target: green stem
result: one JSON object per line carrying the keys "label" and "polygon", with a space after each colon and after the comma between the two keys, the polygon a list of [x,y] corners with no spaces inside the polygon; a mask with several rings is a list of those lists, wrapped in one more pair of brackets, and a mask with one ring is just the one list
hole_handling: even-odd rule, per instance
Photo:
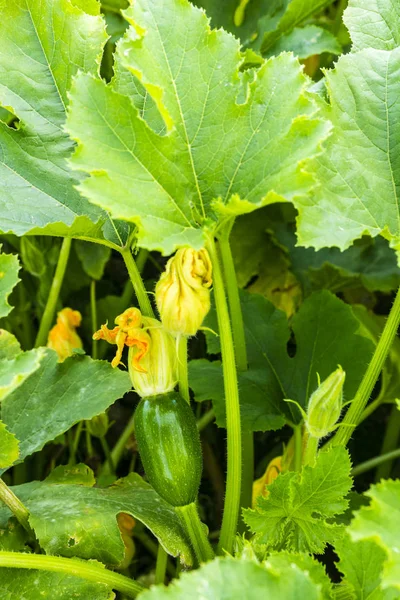
{"label": "green stem", "polygon": [[400,448],[392,451],[361,463],[352,469],[352,476],[355,477],[365,472],[383,464],[389,461],[391,462],[395,459],[400,457]]}
{"label": "green stem", "polygon": [[302,423],[294,427],[294,470],[298,472],[301,470],[302,462],[303,442],[303,438]]}
{"label": "green stem", "polygon": [[317,455],[319,442],[319,439],[309,435],[307,435],[307,439],[303,459],[303,465],[314,466]]}
{"label": "green stem", "polygon": [[44,346],[47,344],[48,335],[52,324],[60,292],[69,258],[72,240],[71,238],[64,238],[62,243],[54,276],[44,312],[42,316],[38,333],[35,342],[35,347]]}
{"label": "green stem", "polygon": [[[96,291],[96,281],[92,279],[90,287],[90,299],[91,317],[91,321],[92,333],[96,332],[98,328],[97,321],[97,314]],[[97,341],[93,339],[92,342],[92,358],[97,360],[97,350],[98,348]]]}
{"label": "green stem", "polygon": [[159,543],[158,547],[156,564],[155,579],[155,583],[156,585],[165,583],[165,579],[167,564],[168,555],[164,548]]}
{"label": "green stem", "polygon": [[182,397],[190,404],[190,397],[188,379],[188,338],[184,335],[180,335],[177,340],[178,354],[178,367],[179,387],[179,391]]}
{"label": "green stem", "polygon": [[146,263],[149,256],[149,252],[146,248],[141,248],[137,254],[135,261],[137,266],[137,269],[141,275],[143,271]]}
{"label": "green stem", "polygon": [[86,440],[86,444],[88,456],[89,458],[93,456],[93,448],[91,439],[91,435],[89,430],[88,427],[86,427],[85,432]]}
{"label": "green stem", "polygon": [[153,310],[141,276],[131,252],[130,247],[127,247],[121,250],[121,254],[123,258],[133,287],[139,304],[140,309],[143,315],[154,318]]}
{"label": "green stem", "polygon": [[[396,404],[392,408],[388,421],[382,445],[381,450],[381,455],[385,455],[397,448],[400,434],[400,412]],[[386,460],[377,470],[375,479],[377,483],[382,479],[386,479],[390,477],[392,466],[392,461]]]}
{"label": "green stem", "polygon": [[106,458],[106,461],[109,466],[109,471],[111,474],[115,474],[115,468],[109,446],[105,437],[106,436],[102,436],[101,438],[100,436],[100,442],[104,453]]}
{"label": "green stem", "polygon": [[398,291],[381,336],[375,349],[374,353],[354,398],[337,432],[333,438],[331,444],[345,446],[348,442],[354,430],[358,424],[369,399],[376,382],[381,372],[390,349],[397,332],[400,320],[400,286]]}
{"label": "green stem", "polygon": [[22,526],[29,534],[32,534],[32,530],[29,523],[29,512],[23,504],[10,488],[8,487],[4,481],[0,478],[0,499],[9,509],[11,511]]}
{"label": "green stem", "polygon": [[377,408],[383,404],[382,398],[378,397],[377,399],[368,404],[362,413],[359,420],[358,425],[371,415]]}
{"label": "green stem", "polygon": [[195,503],[191,503],[191,504],[174,508],[181,519],[185,529],[187,532],[199,564],[205,562],[214,558],[214,553],[210,543],[206,535],[204,527],[199,517]]}
{"label": "green stem", "polygon": [[205,413],[198,419],[197,423],[197,427],[199,431],[200,432],[208,426],[215,418],[215,413],[213,409],[211,409]]}
{"label": "green stem", "polygon": [[76,461],[76,455],[81,435],[83,427],[84,421],[80,421],[77,425],[75,432],[74,438],[72,444],[70,448],[70,453],[69,464],[70,464],[74,465]]}
{"label": "green stem", "polygon": [[141,592],[143,588],[140,584],[120,574],[110,571],[102,566],[91,562],[75,559],[45,555],[30,554],[18,552],[12,552],[0,551],[0,567],[32,569],[63,573],[97,583],[107,585],[131,598],[135,598],[137,594]]}
{"label": "green stem", "polygon": [[[234,221],[232,218],[223,228],[218,239],[221,257],[230,313],[234,346],[236,365],[238,371],[246,371],[248,367],[245,332],[240,297],[233,258],[229,240]],[[242,431],[242,480],[240,505],[241,509],[251,507],[252,503],[252,490],[254,478],[254,447],[253,432],[249,431]],[[246,531],[244,523],[240,518],[239,527],[240,532]]]}
{"label": "green stem", "polygon": [[[134,415],[132,415],[125,428],[114,447],[111,451],[111,455],[112,463],[117,470],[117,468],[128,440],[134,431]],[[105,461],[101,470],[102,475],[111,473],[109,463],[108,461]]]}
{"label": "green stem", "polygon": [[222,274],[214,239],[210,237],[208,247],[213,267],[214,294],[220,337],[223,369],[227,427],[227,453],[228,463],[225,501],[220,540],[218,549],[221,554],[224,550],[232,554],[234,539],[236,534],[240,503],[241,490],[242,456],[241,421],[237,374],[232,333]]}

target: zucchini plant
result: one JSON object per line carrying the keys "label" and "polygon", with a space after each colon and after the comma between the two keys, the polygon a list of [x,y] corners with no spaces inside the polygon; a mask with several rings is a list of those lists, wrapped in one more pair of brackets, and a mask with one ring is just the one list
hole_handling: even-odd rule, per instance
{"label": "zucchini plant", "polygon": [[397,334],[400,318],[399,220],[400,158],[400,3],[396,0],[280,0],[275,2],[238,0],[18,0],[0,3],[0,587],[4,600],[148,598],[158,599],[281,598],[289,600],[395,599],[400,595],[399,529],[400,345]]}

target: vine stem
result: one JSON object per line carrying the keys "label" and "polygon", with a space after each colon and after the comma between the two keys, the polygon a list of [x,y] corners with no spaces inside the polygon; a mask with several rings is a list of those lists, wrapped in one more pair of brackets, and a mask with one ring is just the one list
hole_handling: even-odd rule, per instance
{"label": "vine stem", "polygon": [[221,554],[224,550],[232,554],[234,540],[236,532],[240,505],[241,485],[242,444],[239,395],[232,331],[220,263],[214,239],[210,237],[207,244],[213,267],[214,295],[220,336],[224,382],[227,428],[227,454],[228,462],[226,492],[220,540],[218,550]]}
{"label": "vine stem", "polygon": [[190,404],[190,398],[188,378],[188,340],[187,336],[183,335],[179,335],[177,339],[178,368],[179,386],[179,391],[182,397]]}
{"label": "vine stem", "polygon": [[56,309],[57,304],[66,269],[68,262],[72,242],[72,238],[64,238],[61,247],[56,268],[47,302],[44,310],[35,342],[35,347],[44,346],[47,344],[47,340]]}
{"label": "vine stem", "polygon": [[[132,415],[121,435],[113,448],[110,453],[112,463],[116,470],[121,459],[124,449],[129,438],[134,431],[134,415]],[[107,474],[111,474],[110,463],[107,459],[103,465],[101,471],[101,475]]]}
{"label": "vine stem", "polygon": [[[245,332],[240,297],[235,268],[230,243],[230,236],[235,219],[230,219],[222,229],[218,238],[221,257],[231,319],[236,364],[237,370],[243,372],[247,370],[248,366]],[[249,431],[242,431],[242,475],[241,496],[240,505],[242,509],[251,507],[252,501],[252,491],[254,476],[254,447],[253,432]],[[244,523],[240,520],[240,530],[245,530]]]}
{"label": "vine stem", "polygon": [[294,470],[298,472],[301,470],[302,463],[303,443],[303,437],[302,424],[294,426]]}
{"label": "vine stem", "polygon": [[206,535],[204,527],[199,517],[195,502],[184,506],[175,507],[175,510],[181,519],[187,532],[199,564],[205,562],[214,558],[214,553],[210,543]]}
{"label": "vine stem", "polygon": [[24,506],[22,502],[6,484],[0,477],[0,499],[10,510],[14,515],[18,521],[22,526],[30,535],[33,533],[31,527],[29,523],[29,513],[28,509]]}
{"label": "vine stem", "polygon": [[[389,417],[381,448],[381,455],[385,455],[396,449],[397,449],[400,432],[400,412],[396,404],[394,404]],[[392,461],[389,459],[379,466],[376,473],[375,481],[378,482],[382,479],[386,479],[390,477],[392,466]]]}
{"label": "vine stem", "polygon": [[68,558],[45,555],[30,554],[19,552],[14,552],[0,551],[0,567],[32,569],[63,573],[97,583],[105,584],[131,598],[135,598],[137,594],[143,591],[143,587],[138,583],[125,576],[111,571],[97,564],[86,561]]}
{"label": "vine stem", "polygon": [[355,477],[365,472],[383,464],[389,461],[393,461],[395,459],[400,457],[400,448],[397,449],[382,455],[375,457],[364,462],[360,464],[353,468],[351,475]]}
{"label": "vine stem", "polygon": [[120,251],[125,263],[133,287],[138,301],[141,312],[145,316],[154,318],[154,313],[147,293],[135,261],[132,255],[130,247],[126,247],[120,250]]}
{"label": "vine stem", "polygon": [[381,372],[390,349],[396,335],[400,320],[400,286],[381,335],[370,362],[354,398],[344,418],[330,444],[335,445],[346,445],[359,422],[363,412],[370,397],[375,384]]}
{"label": "vine stem", "polygon": [[210,409],[199,418],[197,422],[197,427],[199,432],[200,432],[208,426],[215,418],[215,413],[213,409]]}

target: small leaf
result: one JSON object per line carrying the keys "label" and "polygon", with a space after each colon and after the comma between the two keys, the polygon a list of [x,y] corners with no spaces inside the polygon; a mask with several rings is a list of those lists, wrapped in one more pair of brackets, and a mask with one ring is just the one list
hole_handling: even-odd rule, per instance
{"label": "small leaf", "polygon": [[249,509],[243,511],[245,522],[256,536],[257,541],[272,549],[285,549],[298,552],[322,553],[327,543],[333,543],[340,538],[344,530],[343,526],[328,522],[332,517],[345,511],[349,501],[345,498],[352,485],[352,480],[350,476],[351,464],[347,450],[341,446],[319,453],[314,467],[303,467],[301,473],[291,472],[280,474],[268,488],[268,497],[260,497],[255,510]]}
{"label": "small leaf", "polygon": [[321,598],[320,587],[314,584],[307,571],[302,571],[294,562],[289,570],[285,568],[281,570],[274,565],[269,565],[268,561],[262,565],[253,562],[225,557],[227,558],[218,558],[204,565],[198,570],[183,574],[180,578],[173,581],[168,587],[160,586],[152,587],[149,591],[142,592],[141,599],[146,600],[187,600],[191,598],[200,598],[204,600],[213,600],[225,598],[232,600],[256,599],[260,598],[292,600],[317,600]]}
{"label": "small leaf", "polygon": [[18,274],[20,267],[17,256],[10,254],[0,253],[0,318],[8,315],[12,309],[8,302],[8,297],[13,289],[20,280]]}
{"label": "small leaf", "polygon": [[[192,553],[179,519],[171,506],[159,497],[157,493],[138,475],[133,473],[108,488],[90,487],[94,484],[93,474],[83,464],[76,467],[60,467],[43,482],[37,481],[12,487],[14,492],[26,506],[30,513],[30,524],[34,529],[41,546],[47,553],[86,559],[96,559],[106,564],[116,566],[124,559],[125,548],[117,522],[117,515],[121,512],[127,513],[146,525],[158,539],[168,553],[174,556],[180,555],[183,562],[188,565],[192,565]],[[10,515],[9,509],[0,508],[0,526],[5,527]]]}
{"label": "small leaf", "polygon": [[371,504],[358,510],[348,530],[352,540],[372,540],[382,548],[386,555],[384,562],[382,578],[382,585],[383,589],[392,587],[400,589],[400,555],[399,550],[400,528],[400,481],[383,480],[378,484],[373,486],[365,493],[371,500]]}
{"label": "small leaf", "polygon": [[23,353],[19,348],[19,352],[15,354],[17,348],[14,336],[9,335],[0,337],[2,341],[6,339],[11,345],[4,346],[3,353],[9,352],[10,356],[14,355],[11,359],[3,358],[0,362],[0,401],[4,401],[5,398],[25,382],[34,372],[38,370],[45,356],[45,351],[43,348],[33,349]]}
{"label": "small leaf", "polygon": [[[58,364],[58,357],[54,351],[46,349],[40,367],[2,402],[1,417],[10,432],[16,435],[20,443],[20,462],[28,455],[41,449],[45,444],[66,431],[73,425],[82,420],[89,419],[103,412],[115,401],[131,389],[131,382],[128,374],[119,370],[114,370],[109,363],[94,360],[87,356],[74,356]],[[16,357],[25,357],[29,352]]]}
{"label": "small leaf", "polygon": [[82,264],[82,267],[89,277],[96,280],[100,280],[103,276],[105,267],[111,255],[111,250],[109,247],[98,244],[85,242],[85,241],[78,240],[75,244],[75,250]]}

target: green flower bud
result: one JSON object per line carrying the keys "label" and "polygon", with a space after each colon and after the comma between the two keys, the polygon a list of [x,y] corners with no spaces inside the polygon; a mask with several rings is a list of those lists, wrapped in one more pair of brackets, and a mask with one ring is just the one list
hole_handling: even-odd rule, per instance
{"label": "green flower bud", "polygon": [[339,365],[338,368],[325,379],[311,396],[309,402],[305,422],[306,428],[310,436],[317,438],[323,438],[334,430],[337,422],[340,416],[343,404],[343,387],[345,379],[345,373]]}
{"label": "green flower bud", "polygon": [[128,363],[130,376],[135,390],[141,397],[145,397],[167,393],[172,391],[176,385],[178,380],[177,365],[177,355],[175,339],[165,330],[160,322],[156,319],[148,317],[143,317],[142,320],[143,329],[146,333],[149,340],[148,349],[146,353],[140,357],[140,370],[134,367],[135,363],[135,354],[141,351],[136,346],[129,348],[129,361]]}
{"label": "green flower bud", "polygon": [[212,265],[207,250],[203,249],[198,251],[188,247],[179,249],[176,253],[168,262],[165,271],[157,284],[155,292],[157,305],[164,328],[172,334],[191,336],[196,334],[210,308],[210,296]]}
{"label": "green flower bud", "polygon": [[109,421],[108,417],[106,413],[102,413],[94,417],[90,420],[86,421],[86,426],[89,432],[92,436],[97,438],[101,438],[105,436],[108,430],[109,426]]}

